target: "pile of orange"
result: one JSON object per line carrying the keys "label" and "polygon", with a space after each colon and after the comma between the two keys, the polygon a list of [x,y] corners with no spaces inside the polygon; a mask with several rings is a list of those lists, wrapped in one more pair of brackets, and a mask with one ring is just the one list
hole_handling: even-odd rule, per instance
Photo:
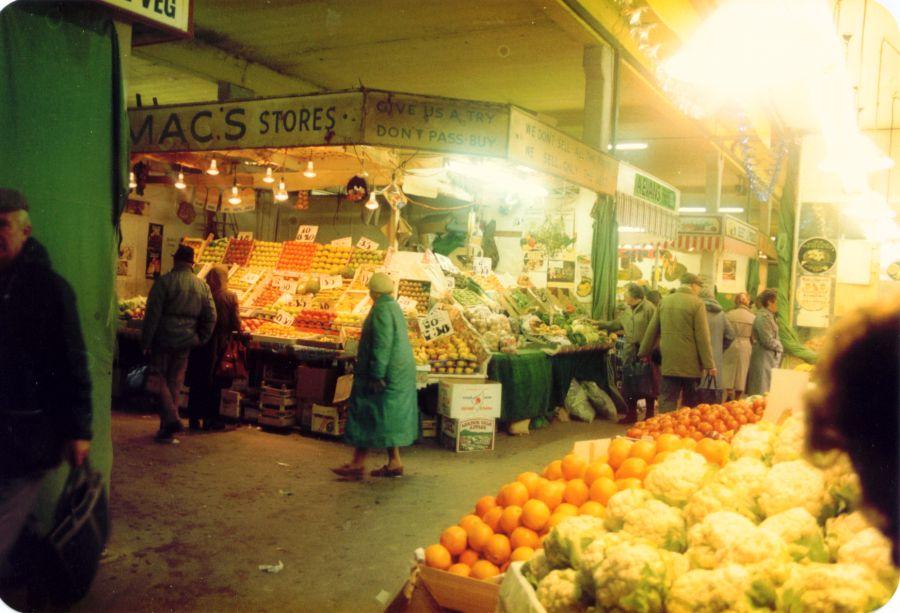
{"label": "pile of orange", "polygon": [[727,402],[723,404],[702,404],[693,409],[686,407],[636,423],[626,434],[630,437],[636,438],[649,437],[656,439],[665,434],[671,434],[699,441],[704,438],[719,439],[730,442],[736,431],[744,424],[757,422],[762,418],[765,408],[765,398],[755,397],[751,399]]}

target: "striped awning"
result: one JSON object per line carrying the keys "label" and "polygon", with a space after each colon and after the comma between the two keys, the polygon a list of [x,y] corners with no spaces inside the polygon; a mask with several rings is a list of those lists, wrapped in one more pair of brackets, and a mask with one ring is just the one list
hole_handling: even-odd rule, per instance
{"label": "striped awning", "polygon": [[616,216],[619,227],[633,228],[639,230],[634,233],[653,235],[658,241],[674,240],[678,231],[678,219],[676,214],[663,208],[622,192],[617,192],[616,198],[617,210]]}
{"label": "striped awning", "polygon": [[721,236],[711,235],[697,235],[679,234],[676,243],[676,249],[680,251],[704,251],[711,252],[722,251],[724,246],[723,239]]}

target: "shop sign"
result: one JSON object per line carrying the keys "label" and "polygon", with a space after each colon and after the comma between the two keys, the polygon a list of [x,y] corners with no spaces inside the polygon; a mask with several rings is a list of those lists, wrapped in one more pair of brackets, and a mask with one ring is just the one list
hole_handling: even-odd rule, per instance
{"label": "shop sign", "polygon": [[827,328],[830,324],[830,317],[833,279],[828,276],[801,275],[797,281],[796,299],[798,308],[796,321],[798,326],[817,328]]}
{"label": "shop sign", "polygon": [[296,241],[301,242],[314,242],[319,228],[318,226],[308,225],[302,225],[298,227],[296,235]]}
{"label": "shop sign", "polygon": [[624,163],[619,163],[617,179],[617,192],[631,196],[673,212],[677,210],[680,205],[680,191],[661,180],[644,173],[632,166]]}
{"label": "shop sign", "polygon": [[340,247],[352,247],[352,237],[345,237],[338,239],[333,240],[329,243],[333,246]]}
{"label": "shop sign", "polygon": [[821,274],[827,272],[832,269],[836,262],[837,256],[837,252],[834,243],[827,239],[823,238],[812,238],[803,242],[800,246],[798,252],[798,262],[801,269],[806,272],[816,274]]}
{"label": "shop sign", "polygon": [[504,105],[370,90],[366,92],[364,138],[366,144],[497,157],[505,157],[508,123],[508,108]]}
{"label": "shop sign", "polygon": [[592,148],[560,131],[541,122],[529,114],[516,108],[510,108],[508,159],[568,180],[601,193],[614,194],[616,190],[618,163],[613,157]]}
{"label": "shop sign", "polygon": [[679,234],[704,235],[720,235],[722,226],[720,217],[716,216],[699,216],[692,215],[688,216],[679,216],[678,230]]}
{"label": "shop sign", "polygon": [[725,235],[736,240],[749,244],[755,247],[758,245],[758,230],[752,226],[732,217],[724,216]]}
{"label": "shop sign", "polygon": [[235,102],[138,108],[129,110],[132,152],[191,151],[349,144],[361,142],[363,92],[346,93],[274,98]]}
{"label": "shop sign", "polygon": [[132,17],[136,20],[187,36],[191,35],[193,27],[191,0],[95,0],[103,4],[109,6]]}
{"label": "shop sign", "polygon": [[449,313],[442,309],[432,309],[427,315],[418,317],[418,322],[422,336],[427,343],[449,335],[453,334],[453,328]]}
{"label": "shop sign", "polygon": [[378,250],[378,243],[366,237],[361,237],[357,243],[356,246],[361,249],[366,250]]}
{"label": "shop sign", "polygon": [[473,273],[477,276],[490,276],[492,269],[492,259],[488,257],[473,257]]}
{"label": "shop sign", "polygon": [[292,326],[294,322],[294,316],[287,312],[283,310],[279,310],[276,315],[274,321],[274,322],[283,326]]}

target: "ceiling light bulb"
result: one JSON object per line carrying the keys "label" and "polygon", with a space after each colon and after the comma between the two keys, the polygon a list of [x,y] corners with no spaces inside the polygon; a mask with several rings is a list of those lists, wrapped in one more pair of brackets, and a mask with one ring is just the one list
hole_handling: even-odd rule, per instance
{"label": "ceiling light bulb", "polygon": [[233,205],[237,205],[241,203],[240,191],[237,185],[233,185],[231,189],[231,195],[229,198],[229,203]]}
{"label": "ceiling light bulb", "polygon": [[314,163],[310,160],[307,164],[306,170],[303,173],[304,176],[308,178],[314,178],[317,176],[314,167]]}
{"label": "ceiling light bulb", "polygon": [[274,199],[279,202],[287,201],[289,197],[284,180],[283,178],[282,178],[274,195]]}
{"label": "ceiling light bulb", "polygon": [[180,190],[186,189],[186,185],[184,181],[184,177],[183,172],[179,172],[177,176],[177,180],[174,184],[174,187]]}
{"label": "ceiling light bulb", "polygon": [[133,189],[137,187],[137,184],[135,174],[132,170],[130,173],[129,171],[129,189]]}
{"label": "ceiling light bulb", "polygon": [[371,210],[376,210],[380,207],[377,201],[375,191],[371,192],[368,200],[365,205],[365,208]]}
{"label": "ceiling light bulb", "polygon": [[360,175],[362,177],[368,177],[369,175],[368,171],[363,167],[361,172]]}
{"label": "ceiling light bulb", "polygon": [[206,172],[210,175],[211,175],[215,176],[219,174],[219,171],[217,167],[217,163],[215,159],[211,159],[210,165]]}
{"label": "ceiling light bulb", "polygon": [[274,183],[275,180],[273,174],[272,167],[268,167],[267,166],[265,175],[262,180],[264,181],[262,182],[269,184]]}

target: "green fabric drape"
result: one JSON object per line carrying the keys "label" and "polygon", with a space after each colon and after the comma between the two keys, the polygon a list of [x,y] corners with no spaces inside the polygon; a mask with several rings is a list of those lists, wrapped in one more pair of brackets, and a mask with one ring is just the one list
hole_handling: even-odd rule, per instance
{"label": "green fabric drape", "polygon": [[600,195],[595,202],[591,214],[593,221],[593,236],[591,252],[591,259],[593,275],[592,314],[593,319],[612,320],[615,312],[617,277],[618,226],[616,219],[616,204],[612,197]]}
{"label": "green fabric drape", "polygon": [[501,421],[517,421],[525,419],[548,419],[552,416],[551,395],[551,366],[546,354],[539,350],[522,349],[516,354],[494,353],[488,367],[488,378],[503,383]]}
{"label": "green fabric drape", "polygon": [[748,272],[746,290],[752,299],[757,295],[760,282],[760,261],[756,258],[751,258],[748,263]]}
{"label": "green fabric drape", "polygon": [[816,363],[818,355],[804,346],[794,327],[790,325],[790,289],[793,261],[793,246],[795,231],[798,189],[800,156],[799,145],[791,144],[788,155],[787,174],[781,202],[776,239],[776,249],[778,260],[777,290],[779,311],[776,317],[778,325],[780,338],[786,353],[810,363]]}
{"label": "green fabric drape", "polygon": [[[94,438],[91,450],[91,463],[109,477],[112,459],[110,429],[111,376],[116,311],[114,281],[117,240],[116,220],[124,202],[123,186],[127,186],[127,120],[115,27],[106,12],[80,3],[32,3],[9,6],[0,13],[0,151],[0,185],[21,190],[29,201],[34,235],[48,248],[54,267],[75,289],[81,325],[89,355],[89,368],[93,386]],[[46,528],[68,470],[60,469],[46,480],[37,509],[38,518]]]}

